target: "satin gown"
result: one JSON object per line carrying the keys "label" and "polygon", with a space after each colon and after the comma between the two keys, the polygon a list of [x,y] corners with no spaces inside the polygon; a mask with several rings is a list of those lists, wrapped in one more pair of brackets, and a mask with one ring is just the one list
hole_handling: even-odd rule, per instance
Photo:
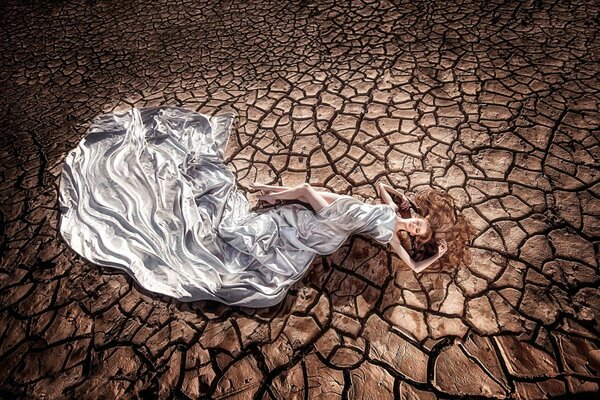
{"label": "satin gown", "polygon": [[267,307],[280,302],[290,286],[301,278],[317,254],[325,255],[335,252],[351,234],[361,234],[382,243],[388,243],[394,235],[396,216],[391,206],[366,204],[350,196],[341,196],[317,213],[297,203],[251,212],[246,196],[237,188],[234,175],[223,162],[225,149],[235,117],[232,113],[211,117],[180,108],[160,107],[105,114],[94,120],[87,134],[66,158],[60,181],[61,235],[73,250],[94,264],[125,270],[145,289],[184,301],[214,300],[228,304],[250,307]]}

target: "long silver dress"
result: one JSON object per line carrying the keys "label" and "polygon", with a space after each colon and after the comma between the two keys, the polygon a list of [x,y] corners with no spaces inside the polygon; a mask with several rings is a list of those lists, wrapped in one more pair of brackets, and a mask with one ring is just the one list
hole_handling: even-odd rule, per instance
{"label": "long silver dress", "polygon": [[299,204],[288,204],[260,211],[250,211],[247,199],[237,188],[234,175],[223,162],[225,147],[236,115],[232,113],[211,117],[180,108],[160,107],[105,114],[95,118],[86,136],[66,158],[60,182],[61,234],[68,244],[83,257],[95,264],[125,270],[144,288],[185,301],[214,300],[228,304],[250,307],[266,307],[280,302],[290,286],[301,278],[317,254],[330,254],[336,251],[351,234],[362,234],[382,243],[388,243],[394,235],[396,216],[391,206],[366,204],[350,196],[342,196],[317,213]]}

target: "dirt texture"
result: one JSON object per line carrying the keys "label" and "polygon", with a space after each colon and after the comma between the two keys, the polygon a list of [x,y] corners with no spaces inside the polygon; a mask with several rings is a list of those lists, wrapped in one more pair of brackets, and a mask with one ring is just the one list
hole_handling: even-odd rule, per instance
{"label": "dirt texture", "polygon": [[[38,399],[168,398],[187,399],[424,399],[470,397],[496,399],[533,399],[598,391],[600,382],[600,275],[599,270],[600,218],[600,5],[595,1],[281,1],[7,0],[0,7],[0,124],[0,397]],[[69,249],[58,234],[58,186],[63,158],[84,136],[91,120],[104,111],[171,104],[211,114],[233,110],[241,115],[226,156],[243,190],[253,181],[291,185],[305,182],[375,203],[375,183],[383,181],[413,193],[429,186],[448,190],[479,232],[472,245],[473,264],[447,273],[414,273],[386,248],[356,236],[333,255],[319,258],[278,307],[255,310],[204,302],[186,304],[143,291],[124,273],[91,265]]]}

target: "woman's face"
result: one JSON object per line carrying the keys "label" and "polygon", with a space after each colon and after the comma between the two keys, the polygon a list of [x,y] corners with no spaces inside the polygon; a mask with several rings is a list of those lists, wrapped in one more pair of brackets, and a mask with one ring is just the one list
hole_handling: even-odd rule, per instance
{"label": "woman's face", "polygon": [[421,236],[426,235],[429,229],[429,224],[427,220],[423,218],[410,218],[405,221],[406,231],[411,234],[415,236]]}

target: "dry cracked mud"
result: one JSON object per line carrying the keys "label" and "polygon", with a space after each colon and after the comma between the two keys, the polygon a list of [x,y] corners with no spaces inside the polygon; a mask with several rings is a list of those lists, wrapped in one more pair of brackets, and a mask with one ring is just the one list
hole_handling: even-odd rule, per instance
{"label": "dry cracked mud", "polygon": [[[273,1],[7,0],[0,7],[1,44],[0,283],[0,397],[53,399],[64,398],[363,399],[506,398],[529,399],[597,392],[600,384],[599,164],[600,102],[600,5],[593,0],[551,1]],[[176,105],[212,114],[227,110],[239,112],[239,124],[227,155],[243,189],[252,181],[292,184],[306,182],[375,202],[375,183],[383,180],[411,192],[430,186],[449,190],[479,232],[472,245],[473,263],[454,272],[414,274],[384,247],[355,236],[335,254],[318,259],[277,308],[252,310],[205,302],[185,304],[141,291],[126,274],[88,264],[65,245],[57,232],[59,213],[57,191],[62,162],[83,136],[92,118],[104,111],[159,105]]]}

